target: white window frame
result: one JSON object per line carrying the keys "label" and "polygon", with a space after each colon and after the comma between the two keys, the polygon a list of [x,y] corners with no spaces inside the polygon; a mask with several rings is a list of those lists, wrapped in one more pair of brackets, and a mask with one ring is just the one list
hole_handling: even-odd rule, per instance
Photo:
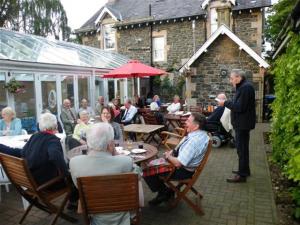
{"label": "white window frame", "polygon": [[218,13],[216,9],[217,8],[211,8],[210,13],[210,24],[211,34],[213,34],[218,28]]}
{"label": "white window frame", "polygon": [[[103,46],[104,50],[115,50],[116,48],[116,31],[114,27],[113,29],[113,24],[104,24],[103,27]],[[107,39],[108,39],[112,40],[114,44],[113,43],[114,47],[107,47]]]}
{"label": "white window frame", "polygon": [[153,37],[153,60],[154,62],[158,62],[165,61],[165,37],[163,36],[156,36],[158,37]]}

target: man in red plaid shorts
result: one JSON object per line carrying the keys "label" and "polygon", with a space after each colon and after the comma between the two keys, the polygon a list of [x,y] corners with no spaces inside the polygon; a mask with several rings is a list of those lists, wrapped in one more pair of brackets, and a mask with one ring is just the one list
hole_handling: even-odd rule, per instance
{"label": "man in red plaid shorts", "polygon": [[[206,119],[204,116],[198,113],[192,113],[186,122],[186,127],[188,135],[184,138],[174,150],[164,153],[165,159],[177,167],[171,179],[180,180],[190,178],[194,173],[195,170],[201,162],[205,154],[209,140],[209,137],[206,132],[200,129],[205,126]],[[166,186],[159,176],[168,174],[168,172],[162,173],[161,174],[159,170],[157,173],[150,176],[144,176],[144,180],[153,192],[158,192],[157,196],[148,203],[153,206],[158,205],[174,196],[174,192]]]}

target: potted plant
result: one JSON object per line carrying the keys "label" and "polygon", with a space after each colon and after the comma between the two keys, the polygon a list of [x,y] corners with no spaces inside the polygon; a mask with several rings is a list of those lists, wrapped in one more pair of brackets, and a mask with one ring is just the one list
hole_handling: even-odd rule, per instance
{"label": "potted plant", "polygon": [[4,88],[8,90],[11,93],[16,94],[20,93],[24,93],[25,91],[24,87],[25,87],[22,83],[18,81],[14,78],[11,79],[11,80],[4,85]]}

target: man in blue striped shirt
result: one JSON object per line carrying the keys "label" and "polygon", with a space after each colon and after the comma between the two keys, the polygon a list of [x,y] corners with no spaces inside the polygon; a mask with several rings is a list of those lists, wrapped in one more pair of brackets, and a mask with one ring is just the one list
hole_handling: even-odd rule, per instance
{"label": "man in blue striped shirt", "polygon": [[[207,147],[209,141],[209,137],[206,132],[200,129],[205,125],[206,118],[202,115],[198,113],[192,113],[190,117],[186,120],[186,127],[188,135],[182,140],[174,150],[164,153],[164,157],[170,162],[177,167],[171,179],[179,180],[191,178],[197,167],[201,162],[204,157]],[[170,199],[174,194],[171,190],[167,188],[163,181],[159,179],[159,175],[163,174],[157,174],[153,176],[144,177],[147,184],[153,192],[158,192],[157,196],[148,203],[151,205],[157,205],[161,203]]]}

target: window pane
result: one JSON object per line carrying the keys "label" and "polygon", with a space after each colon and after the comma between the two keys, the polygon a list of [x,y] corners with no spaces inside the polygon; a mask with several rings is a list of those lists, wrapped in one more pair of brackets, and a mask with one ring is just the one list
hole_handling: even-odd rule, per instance
{"label": "window pane", "polygon": [[115,95],[114,97],[115,94],[114,81],[115,80],[109,80],[108,83],[108,93],[109,97],[108,95],[108,99],[110,102],[113,98],[114,100]]}
{"label": "window pane", "polygon": [[115,49],[115,30],[112,26],[111,24],[107,24],[109,25],[104,25],[104,49]]}
{"label": "window pane", "polygon": [[211,25],[211,34],[217,30],[218,28],[218,16],[217,12],[215,8],[212,8],[210,12],[211,20],[210,19]]}
{"label": "window pane", "polygon": [[89,77],[85,76],[78,76],[78,88],[79,94],[78,92],[79,100],[80,101],[84,98],[88,100],[90,103],[89,87]]}
{"label": "window pane", "polygon": [[5,73],[0,72],[0,110],[1,110],[5,107],[7,106],[6,96],[6,92],[4,88],[5,82]]}
{"label": "window pane", "polygon": [[23,129],[27,130],[28,133],[32,133],[36,131],[36,101],[34,83],[34,76],[33,74],[21,73],[14,73],[13,76],[16,80],[21,82],[25,87],[24,86],[25,91],[24,93],[14,94],[15,108],[17,118],[21,118],[22,124]]}
{"label": "window pane", "polygon": [[69,75],[70,76],[63,75],[65,76],[62,76],[61,86],[62,92],[62,100],[66,99],[67,98],[71,101],[72,105],[73,108],[74,104],[74,97],[73,76]]}
{"label": "window pane", "polygon": [[54,75],[48,75],[44,74],[39,78],[41,79],[42,95],[42,101],[43,109],[47,109],[51,111],[53,114],[57,115],[57,99],[56,80],[56,76]]}

